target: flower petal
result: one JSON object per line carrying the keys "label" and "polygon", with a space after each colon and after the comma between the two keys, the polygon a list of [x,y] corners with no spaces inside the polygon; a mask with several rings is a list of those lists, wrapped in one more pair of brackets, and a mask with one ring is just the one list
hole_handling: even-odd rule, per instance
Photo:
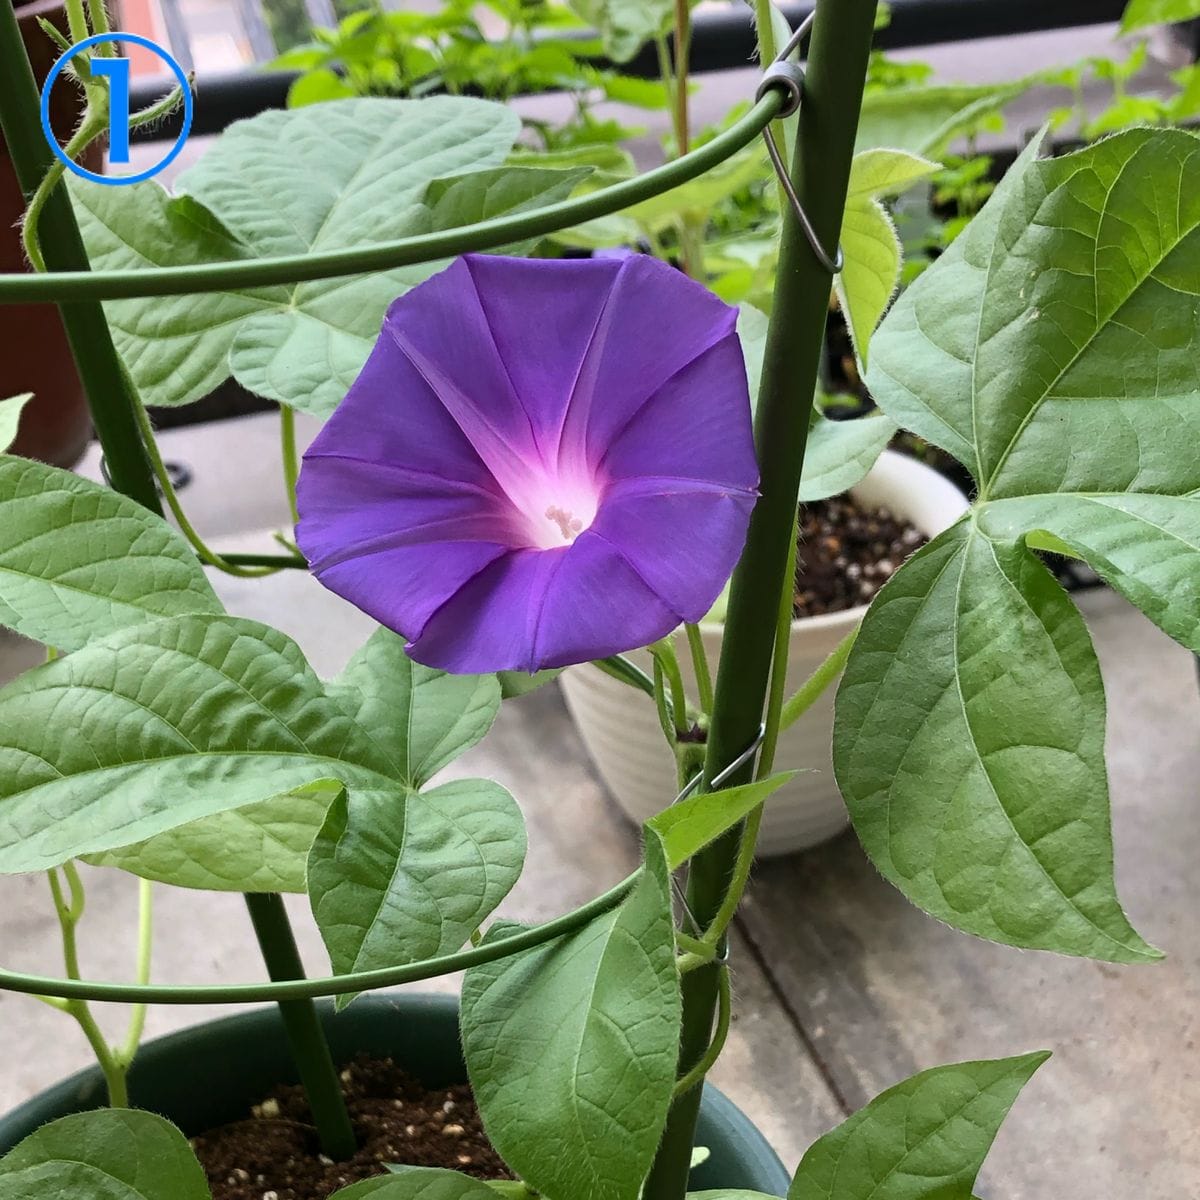
{"label": "flower petal", "polygon": [[[563,409],[562,387],[544,394],[543,403],[532,397],[519,398],[497,343],[474,273],[473,260],[469,255],[392,304],[383,327],[424,379],[503,488],[520,493],[543,460],[530,411]],[[511,306],[521,315],[529,298],[529,277],[520,273],[493,307]],[[554,328],[537,330],[531,350],[554,336]],[[554,441],[560,417],[552,413]]]}
{"label": "flower petal", "polygon": [[[472,484],[498,494],[490,472],[427,383],[389,336],[381,336],[344,401],[329,419],[304,456],[305,463],[331,453],[366,461],[385,462],[442,478]],[[307,486],[302,472],[301,487]]]}
{"label": "flower petal", "polygon": [[527,416],[544,462],[554,462],[569,398],[621,268],[620,262],[597,260],[515,260],[475,254],[466,260],[501,363]]}
{"label": "flower petal", "polygon": [[639,254],[623,261],[573,392],[564,427],[559,461],[599,464],[613,439],[668,380],[735,330],[737,312],[694,281],[660,261]]}
{"label": "flower petal", "polygon": [[[709,611],[738,561],[757,494],[691,479],[643,477],[611,483],[590,533],[607,541],[650,590],[682,620],[697,622]],[[681,540],[688,547],[685,554],[678,553]]]}
{"label": "flower petal", "polygon": [[657,640],[678,625],[680,618],[640,578],[620,553],[605,541],[585,531],[569,548],[553,551],[517,551],[493,563],[457,592],[427,623],[420,637],[411,642],[407,651],[418,662],[459,674],[507,669],[532,671],[600,658]]}
{"label": "flower petal", "polygon": [[670,476],[723,482],[752,493],[758,485],[758,469],[753,442],[748,388],[741,346],[736,336],[730,333],[664,382],[612,440],[600,465],[605,476],[616,479],[643,476]]}
{"label": "flower petal", "polygon": [[383,547],[345,558],[325,569],[315,572],[321,583],[388,628],[408,638],[419,637],[432,615],[477,575],[510,551],[506,546],[483,542],[428,542],[415,545]]}

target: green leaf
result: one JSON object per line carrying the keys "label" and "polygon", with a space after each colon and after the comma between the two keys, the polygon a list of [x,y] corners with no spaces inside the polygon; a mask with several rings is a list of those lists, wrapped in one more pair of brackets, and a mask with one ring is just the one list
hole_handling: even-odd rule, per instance
{"label": "green leaf", "polygon": [[[981,472],[976,457],[971,394],[974,383],[974,342],[982,326],[983,293],[987,270],[998,244],[998,233],[1004,206],[1034,167],[1045,136],[1036,137],[1005,176],[986,205],[935,264],[905,292],[874,336],[874,354],[867,382],[880,407],[898,423],[946,450],[965,465],[978,481]],[[930,371],[946,372],[946,377],[929,379]]]}
{"label": "green leaf", "polygon": [[692,213],[698,219],[706,215],[720,203],[762,177],[766,164],[765,151],[759,142],[755,142],[702,175],[661,194],[626,208],[620,215],[654,231],[665,229],[678,221],[680,212]]}
{"label": "green leaf", "polygon": [[507,700],[521,697],[534,691],[557,678],[562,672],[563,668],[552,668],[531,674],[521,671],[502,671],[497,674],[503,699]]}
{"label": "green leaf", "polygon": [[797,773],[790,770],[750,784],[692,796],[664,810],[646,823],[661,839],[669,870],[676,870],[702,849],[740,822]]}
{"label": "green leaf", "polygon": [[307,71],[295,80],[288,90],[287,105],[292,109],[303,107],[311,104],[355,97],[355,89],[340,75],[329,67],[318,67]]}
{"label": "green leaf", "polygon": [[[162,406],[187,404],[210,393],[230,375],[228,355],[235,333],[244,320],[288,305],[289,290],[279,286],[243,292],[212,292],[109,302],[104,305],[115,343],[145,403]],[[118,189],[69,177],[68,187],[93,268],[99,270],[146,270],[170,266],[202,265],[254,257],[252,250],[232,236],[211,213],[187,196],[172,197],[153,180]]]}
{"label": "green leaf", "polygon": [[378,741],[395,764],[398,775],[412,790],[420,787],[439,770],[482,739],[489,730],[500,708],[500,687],[494,675],[453,675],[412,661],[404,651],[404,638],[382,627],[372,635],[327,689],[354,719]]}
{"label": "green leaf", "polygon": [[1200,434],[1200,370],[1193,355],[1199,288],[1191,265],[1200,247],[1200,140],[1182,132],[1135,130],[1060,159],[1038,161],[1035,146],[1026,153],[967,232],[904,296],[879,332],[870,384],[881,406],[903,424],[954,453],[980,481],[979,519],[992,532],[1014,539],[1043,530],[1066,541],[1175,638],[1196,647],[1197,505],[1200,462],[1191,450]]}
{"label": "green leaf", "polygon": [[[510,794],[496,782],[466,779],[410,795],[406,804],[397,804],[392,794],[366,789],[336,799],[312,848],[308,862],[308,888],[314,914],[336,973],[365,970],[449,954],[460,948],[502,901],[520,876],[527,846],[522,814]],[[339,997],[339,1008],[354,997]]]}
{"label": "green leaf", "polygon": [[[155,184],[132,185],[115,198],[111,189],[76,181],[71,186],[94,265],[107,269],[322,252],[426,233],[470,206],[457,191],[440,219],[425,195],[431,184],[449,175],[501,165],[519,132],[519,119],[502,105],[461,97],[436,97],[418,101],[354,99],[262,115],[231,127],[198,164],[179,177],[178,186],[186,195],[172,199]],[[157,404],[184,404],[203,396],[230,374],[256,393],[322,416],[331,412],[358,374],[391,300],[445,265],[434,263],[383,272],[251,291],[120,301],[106,305],[117,343],[146,401]],[[507,188],[490,175],[477,217],[501,215],[512,202],[519,211],[541,202],[519,183]],[[564,181],[555,179],[553,197],[560,194]]]}
{"label": "green leaf", "polygon": [[1123,15],[1121,23],[1121,34],[1127,34],[1154,25],[1184,22],[1200,16],[1200,0],[1130,0]]}
{"label": "green leaf", "polygon": [[29,637],[64,650],[75,650],[93,639],[157,617],[223,611],[199,563],[187,544],[165,521],[120,494],[68,472],[26,459],[0,455],[0,622]]}
{"label": "green leaf", "polygon": [[689,1192],[686,1200],[778,1200],[778,1198],[753,1191],[738,1189],[720,1189],[700,1192]]}
{"label": "green leaf", "polygon": [[[896,432],[897,425],[885,415],[877,414],[846,421],[832,421],[814,409],[798,499],[805,504],[847,491],[864,478]],[[768,321],[763,313],[749,305],[742,305],[739,311],[737,327],[745,358],[752,405],[756,400],[760,382]]]}
{"label": "green leaf", "polygon": [[644,45],[667,30],[674,10],[672,0],[569,0],[571,8],[600,33],[606,52],[615,62],[622,63],[630,61]]}
{"label": "green leaf", "polygon": [[40,1128],[0,1160],[0,1192],[6,1200],[57,1200],[67,1196],[90,1200],[209,1200],[210,1194],[205,1174],[181,1131],[162,1118],[141,1110],[107,1109],[64,1117]]}
{"label": "green leaf", "polygon": [[[403,638],[380,628],[353,657],[343,673],[325,686],[325,692],[387,756],[391,775],[408,792],[420,787],[442,767],[480,740],[491,726],[500,704],[498,684],[493,676],[454,676],[411,662],[403,651]],[[339,784],[319,782],[293,791],[185,824],[138,844],[109,852],[93,860],[179,886],[238,891],[306,891],[307,856],[339,790]],[[395,805],[389,788],[389,812],[403,827],[404,807]],[[351,808],[366,815],[380,797],[372,792],[373,800]]]}
{"label": "green leaf", "polygon": [[1140,961],[1156,954],[1128,926],[1115,896],[1103,745],[1104,699],[1095,658],[1081,618],[1028,548],[1059,544],[1090,563],[1165,630],[1192,649],[1200,648],[1200,465],[1193,450],[1200,430],[1200,372],[1194,354],[1199,293],[1192,265],[1200,245],[1200,140],[1179,132],[1136,129],[1057,160],[1038,161],[1035,141],[954,247],[905,293],[876,336],[870,388],[888,415],[957,456],[980,481],[972,516],[911,560],[884,589],[864,621],[839,694],[834,756],[838,777],[860,835],[879,868],[916,903],[960,928],[1002,941],[1118,961]]}
{"label": "green leaf", "polygon": [[1085,624],[1052,576],[1024,546],[992,541],[968,517],[917,553],[879,594],[860,630],[836,700],[834,769],[861,841],[879,870],[921,908],[958,928],[996,941],[1119,962],[1143,962],[1160,956],[1135,933],[1121,909],[1113,884],[1112,843],[1103,748],[1105,711],[1100,673]]}
{"label": "green leaf", "polygon": [[903,251],[894,224],[879,198],[897,195],[940,169],[938,164],[905,152],[879,149],[859,152],[853,162],[841,238],[845,259],[844,267],[836,281],[838,295],[859,360],[866,367],[870,339],[899,284]]}
{"label": "green leaf", "polygon": [[334,1193],[329,1200],[360,1200],[369,1196],[377,1200],[495,1200],[495,1193],[487,1183],[445,1169],[421,1167],[406,1167],[390,1174],[361,1181]]}
{"label": "green leaf", "polygon": [[940,155],[955,138],[1002,112],[1003,108],[1035,81],[1031,79],[1004,85],[923,85],[885,89],[868,94],[864,99],[856,146],[862,151],[884,147],[926,156]]}
{"label": "green leaf", "polygon": [[290,638],[255,622],[225,617],[187,616],[135,626],[27,673],[0,691],[0,873],[41,870],[78,856],[126,846],[209,815],[267,799],[320,778],[391,792],[401,804],[407,791],[395,762],[325,689]]}
{"label": "green leaf", "polygon": [[145,878],[177,886],[210,891],[304,893],[307,889],[307,856],[335,798],[344,790],[340,782],[321,780],[243,807],[214,814],[169,830],[138,843],[87,857],[95,865],[119,868]]}
{"label": "green leaf", "polygon": [[667,108],[669,101],[669,92],[661,80],[644,79],[607,72],[597,72],[596,80],[608,100],[651,110],[659,110]]}
{"label": "green leaf", "polygon": [[33,397],[33,393],[25,393],[0,401],[0,453],[7,451],[12,445],[16,438],[21,414],[24,407]]}
{"label": "green leaf", "polygon": [[[364,99],[336,101],[307,109],[266,113],[231,127],[197,165],[180,176],[179,187],[202,202],[258,255],[305,254],[352,247],[427,232],[434,226],[423,195],[431,182],[444,176],[500,164],[516,139],[520,120],[501,105],[458,97],[436,97],[419,101]],[[444,266],[433,263],[362,276],[301,283],[290,288],[287,304],[240,322],[228,352],[233,377],[255,393],[324,416],[339,403],[362,367],[390,300]]]}
{"label": "green leaf", "polygon": [[[956,1064],[922,1072],[888,1090],[814,1144],[804,1156],[788,1193],[788,1200],[947,1200],[968,1196],[995,1136],[1021,1090],[1049,1054],[1044,1052],[1007,1059]],[[738,1193],[701,1193],[710,1199]]]}
{"label": "green leaf", "polygon": [[[657,1148],[674,1086],[680,1027],[680,1005],[668,871],[657,837],[647,838],[647,868],[623,904],[567,937],[467,972],[463,987],[461,1023],[465,1056],[487,1134],[507,1163],[535,1190],[553,1196],[587,1196],[591,1200],[636,1200]],[[511,932],[514,926],[502,924],[492,929],[489,938]]]}
{"label": "green leaf", "polygon": [[809,503],[845,492],[857,485],[869,472],[896,432],[896,424],[883,414],[875,413],[853,419],[835,421],[820,415],[815,416],[809,435],[799,496],[800,503]]}
{"label": "green leaf", "polygon": [[[565,169],[504,166],[433,181],[425,192],[424,202],[430,210],[433,229],[448,229],[473,225],[501,214],[522,212],[566,199],[592,172],[589,167]],[[508,252],[518,252],[520,247],[510,248]]]}
{"label": "green leaf", "polygon": [[1041,496],[995,501],[980,508],[980,526],[990,535],[1007,541],[1042,532],[1059,540],[1076,556],[1085,560],[1169,635],[1197,654],[1200,648],[1200,495],[1178,496],[1116,492],[1108,494]]}
{"label": "green leaf", "polygon": [[536,1200],[538,1194],[530,1189],[521,1180],[487,1180],[487,1185],[494,1192],[513,1200]]}

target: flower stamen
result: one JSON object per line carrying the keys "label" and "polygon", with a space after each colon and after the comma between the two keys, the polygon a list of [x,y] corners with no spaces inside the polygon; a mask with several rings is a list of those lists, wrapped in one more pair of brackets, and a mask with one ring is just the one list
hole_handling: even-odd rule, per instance
{"label": "flower stamen", "polygon": [[574,516],[572,512],[556,505],[550,505],[545,512],[545,517],[557,525],[565,541],[573,542],[575,538],[583,529],[584,525],[582,520]]}

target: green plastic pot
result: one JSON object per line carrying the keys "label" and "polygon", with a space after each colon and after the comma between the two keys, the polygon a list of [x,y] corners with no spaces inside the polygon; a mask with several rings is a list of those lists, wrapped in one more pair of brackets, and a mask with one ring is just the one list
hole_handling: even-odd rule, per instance
{"label": "green plastic pot", "polygon": [[[279,1084],[297,1082],[277,1008],[256,1009],[150,1041],[141,1049],[129,1076],[131,1102],[173,1120],[189,1137],[246,1116],[251,1106]],[[459,1037],[457,1000],[445,995],[397,993],[362,997],[339,1016],[328,1003],[322,1004],[321,1014],[335,1059],[344,1064],[360,1053],[391,1057],[431,1088],[463,1082],[467,1079]],[[779,1196],[787,1192],[788,1176],[775,1152],[748,1118],[716,1088],[706,1084],[695,1143],[710,1150],[709,1159],[692,1172],[691,1190],[746,1189]],[[98,1068],[88,1068],[45,1090],[0,1120],[0,1154],[6,1153],[45,1122],[105,1104],[104,1080]]]}

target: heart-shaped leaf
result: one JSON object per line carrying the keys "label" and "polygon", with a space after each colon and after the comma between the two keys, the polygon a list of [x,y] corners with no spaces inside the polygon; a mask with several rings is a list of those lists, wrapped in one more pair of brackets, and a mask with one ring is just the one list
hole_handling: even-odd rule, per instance
{"label": "heart-shaped leaf", "polygon": [[61,1200],[65,1197],[93,1200],[209,1200],[210,1194],[205,1174],[183,1134],[173,1125],[152,1113],[136,1110],[108,1109],[66,1116],[40,1128],[0,1160],[0,1194],[7,1200]]}
{"label": "heart-shaped leaf", "polygon": [[[153,182],[114,190],[73,179],[71,186],[92,262],[101,269],[125,269],[330,251],[410,236],[539,206],[567,196],[582,173],[526,167],[500,168],[520,129],[518,117],[502,105],[467,98],[442,96],[419,100],[352,99],[261,115],[231,127],[204,157],[177,180],[181,195],[172,198]],[[106,307],[116,342],[146,403],[181,405],[200,398],[230,375],[259,394],[321,416],[333,411],[362,367],[391,300],[445,265],[433,263],[383,272],[253,290],[111,302]]]}
{"label": "heart-shaped leaf", "polygon": [[[680,1004],[667,866],[657,837],[647,838],[647,869],[623,903],[566,938],[468,971],[462,988],[462,1035],[468,1068],[488,1136],[505,1160],[534,1190],[553,1196],[586,1196],[593,1200],[635,1200],[654,1157],[670,1103],[678,1054]],[[515,927],[501,923],[488,936],[503,936]]]}
{"label": "heart-shaped leaf", "polygon": [[[506,896],[521,874],[527,844],[522,816],[512,796],[498,784],[483,779],[450,782],[410,796],[406,804],[397,805],[389,793],[365,789],[341,795],[331,808],[309,854],[307,879],[313,911],[336,973],[371,969],[448,954],[459,948]],[[354,997],[339,997],[339,1008]]]}
{"label": "heart-shaped leaf", "polygon": [[347,712],[387,750],[400,775],[411,788],[419,788],[448,763],[477,743],[489,730],[499,710],[502,695],[495,675],[453,675],[412,661],[404,651],[404,639],[389,630],[380,628],[352,658],[343,672],[328,685],[328,692],[340,701]]}
{"label": "heart-shaped leaf", "polygon": [[154,618],[192,613],[220,613],[222,609],[191,549],[167,523],[132,500],[71,473],[22,458],[0,455],[0,623],[63,650],[74,650],[93,639]]}
{"label": "heart-shaped leaf", "polygon": [[1158,957],[1129,926],[1115,894],[1103,748],[1104,702],[1099,670],[1083,620],[1049,573],[1024,546],[993,543],[968,518],[919,552],[883,589],[859,632],[837,700],[835,769],[862,844],[881,871],[915,903],[966,932],[1013,944],[1127,963]]}
{"label": "heart-shaped leaf", "polygon": [[1027,547],[1027,540],[1067,547],[1085,558],[1171,635],[1200,650],[1200,464],[1193,450],[1200,431],[1200,371],[1193,352],[1199,290],[1192,265],[1200,247],[1200,140],[1180,131],[1134,130],[1059,159],[1039,161],[1035,141],[951,250],[905,293],[876,336],[869,386],[886,413],[954,455],[974,473],[980,489],[970,516],[908,563],[881,593],[864,623],[842,680],[835,732],[835,769],[860,836],[879,868],[913,900],[943,920],[996,940],[1119,961],[1141,961],[1155,954],[1129,927],[1115,896],[1103,746],[1104,698],[1094,654],[1078,613]]}

